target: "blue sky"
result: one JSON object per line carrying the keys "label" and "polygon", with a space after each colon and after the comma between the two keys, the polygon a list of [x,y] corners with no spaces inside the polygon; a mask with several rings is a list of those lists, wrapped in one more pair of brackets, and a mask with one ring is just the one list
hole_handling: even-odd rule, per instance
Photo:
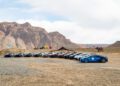
{"label": "blue sky", "polygon": [[5,20],[9,19],[13,20],[26,19],[24,20],[31,19],[31,18],[37,20],[41,20],[42,19],[51,21],[60,20],[68,20],[64,17],[59,15],[56,15],[52,13],[41,11],[43,12],[39,11],[35,12],[31,12],[32,7],[28,4],[26,3],[21,2],[18,0],[4,0],[0,1],[0,11],[1,9],[0,17],[1,15],[0,19],[3,20],[1,19]]}
{"label": "blue sky", "polygon": [[1,1],[0,2],[0,11],[1,9],[0,18],[2,20],[16,20],[22,18],[27,18],[28,17],[29,18],[28,14],[23,10],[26,10],[30,8],[30,6],[24,3],[21,3],[16,0],[3,0]]}
{"label": "blue sky", "polygon": [[20,23],[29,22],[34,26],[38,26],[43,27],[49,32],[54,31],[58,31],[63,34],[69,39],[70,39],[74,42],[79,43],[112,43],[118,40],[120,40],[120,1],[118,0],[0,0],[0,20],[1,22],[6,21],[12,21]]}

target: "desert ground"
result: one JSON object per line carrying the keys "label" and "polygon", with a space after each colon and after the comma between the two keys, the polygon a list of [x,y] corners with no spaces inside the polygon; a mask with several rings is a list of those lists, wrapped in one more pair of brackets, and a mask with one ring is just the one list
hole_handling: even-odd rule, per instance
{"label": "desert ground", "polygon": [[120,53],[100,53],[98,54],[105,55],[109,58],[109,62],[105,63],[80,63],[79,61],[73,60],[64,59],[56,58],[41,58],[43,57],[37,58],[0,58],[0,86],[120,86]]}

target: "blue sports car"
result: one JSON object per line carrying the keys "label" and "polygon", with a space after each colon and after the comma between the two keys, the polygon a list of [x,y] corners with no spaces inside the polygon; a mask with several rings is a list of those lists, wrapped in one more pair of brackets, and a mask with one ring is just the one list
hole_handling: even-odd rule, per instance
{"label": "blue sports car", "polygon": [[89,55],[91,56],[86,56],[81,58],[80,61],[80,62],[87,63],[93,63],[102,62],[103,63],[108,62],[108,58],[104,56],[98,55]]}

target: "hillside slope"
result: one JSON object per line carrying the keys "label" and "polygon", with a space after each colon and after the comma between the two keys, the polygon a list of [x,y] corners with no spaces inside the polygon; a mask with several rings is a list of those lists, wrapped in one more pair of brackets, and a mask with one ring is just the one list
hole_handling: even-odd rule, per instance
{"label": "hillside slope", "polygon": [[116,42],[112,44],[109,46],[107,47],[110,48],[120,48],[120,41],[116,41]]}
{"label": "hillside slope", "polygon": [[67,39],[61,34],[58,31],[57,33],[55,32],[48,33],[44,28],[38,27],[34,27],[32,26],[27,22],[23,24],[19,24],[15,22],[3,22],[1,23],[0,24],[0,49],[16,48],[23,49],[41,48],[42,47],[45,45],[51,46],[53,48],[58,48],[62,46],[66,47],[66,45],[70,47],[71,48],[73,48],[78,47],[78,46]]}

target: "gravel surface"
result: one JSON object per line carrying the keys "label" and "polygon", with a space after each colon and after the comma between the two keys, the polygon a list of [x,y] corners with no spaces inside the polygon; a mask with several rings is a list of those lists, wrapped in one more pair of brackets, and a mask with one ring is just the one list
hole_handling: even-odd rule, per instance
{"label": "gravel surface", "polygon": [[32,59],[20,58],[0,58],[0,75],[18,75],[25,76],[36,75],[41,73],[41,71],[34,69],[29,68],[27,65],[32,62],[35,61],[35,62],[39,61],[40,62],[41,61],[42,63],[42,60],[38,61],[40,60],[35,59],[37,60],[30,58]]}
{"label": "gravel surface", "polygon": [[104,55],[107,55],[109,58],[109,62],[107,63],[80,63],[79,61],[73,60],[64,59],[56,58],[0,58],[0,86],[120,86],[120,53],[114,54],[108,53]]}

